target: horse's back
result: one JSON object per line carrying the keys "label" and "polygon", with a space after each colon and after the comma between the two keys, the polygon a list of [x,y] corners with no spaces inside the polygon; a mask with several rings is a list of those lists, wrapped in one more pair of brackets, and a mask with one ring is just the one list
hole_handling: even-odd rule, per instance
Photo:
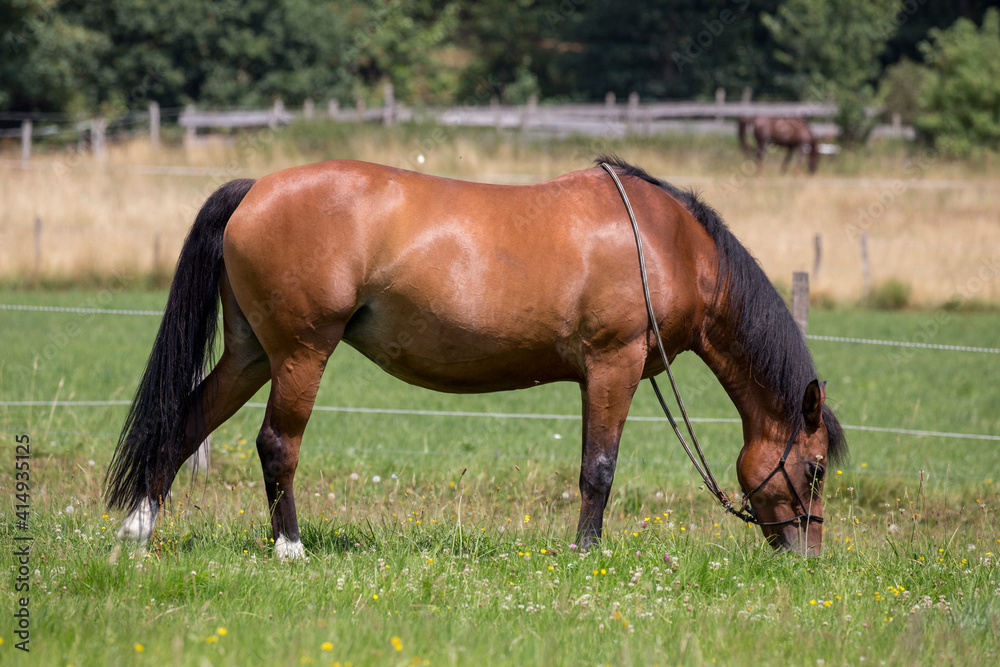
{"label": "horse's back", "polygon": [[[283,170],[259,180],[230,221],[225,240],[225,265],[242,309],[259,309],[267,327],[283,328],[282,337],[296,336],[295,327],[341,325],[344,340],[394,374],[416,384],[453,391],[505,389],[562,379],[579,379],[586,371],[586,350],[630,342],[645,332],[634,240],[621,200],[607,175],[599,170],[576,172],[533,186],[506,186],[463,182],[360,162],[336,161]],[[629,182],[637,206],[647,218],[668,217],[671,199],[648,183]],[[673,219],[654,224],[680,224],[681,215]]]}

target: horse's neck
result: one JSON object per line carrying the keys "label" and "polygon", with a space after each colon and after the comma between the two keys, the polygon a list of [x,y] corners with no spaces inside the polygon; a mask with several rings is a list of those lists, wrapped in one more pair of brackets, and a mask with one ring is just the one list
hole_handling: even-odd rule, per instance
{"label": "horse's neck", "polygon": [[701,343],[694,350],[713,372],[737,409],[743,422],[745,439],[762,436],[764,432],[779,428],[783,420],[778,398],[756,378],[747,352],[738,342],[733,331],[724,318],[707,321]]}

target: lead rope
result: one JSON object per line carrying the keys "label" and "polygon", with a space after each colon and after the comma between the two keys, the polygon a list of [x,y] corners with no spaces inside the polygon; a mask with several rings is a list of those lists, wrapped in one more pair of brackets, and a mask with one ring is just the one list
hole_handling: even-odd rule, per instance
{"label": "lead rope", "polygon": [[685,452],[711,492],[717,497],[727,511],[747,522],[756,522],[756,517],[749,513],[743,508],[739,511],[735,510],[729,497],[720,487],[712,474],[693,429],[692,425],[678,390],[659,331],[651,299],[640,233],[634,213],[624,188],[612,167],[603,162],[599,165],[611,176],[620,194],[629,216],[635,237],[647,313],[661,358],[668,376],[676,401],[697,454],[696,458],[680,430],[667,405],[654,378],[649,378],[659,403]]}

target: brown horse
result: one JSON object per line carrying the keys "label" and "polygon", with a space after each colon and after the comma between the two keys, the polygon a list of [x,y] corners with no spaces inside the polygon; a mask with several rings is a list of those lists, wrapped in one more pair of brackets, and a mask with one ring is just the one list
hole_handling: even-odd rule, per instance
{"label": "brown horse", "polygon": [[[302,556],[292,485],[301,441],[328,357],[343,340],[399,379],[439,391],[465,393],[519,389],[557,381],[578,382],[582,393],[583,435],[578,542],[587,548],[600,538],[622,432],[636,385],[664,370],[643,299],[635,241],[621,198],[608,174],[594,167],[533,186],[502,186],[461,182],[362,162],[334,161],[283,170],[255,181],[237,180],[220,187],[204,204],[184,245],[156,341],[108,471],[105,494],[109,505],[129,511],[118,536],[146,542],[179,467],[201,441],[270,380],[270,395],[257,441],[278,556]],[[754,260],[714,212],[699,199],[614,158],[607,158],[621,177],[641,227],[658,329],[670,357],[691,349],[710,366],[735,404],[743,421],[743,447],[738,459],[738,477],[774,547],[815,554],[821,546],[822,476],[828,457],[845,451],[841,429],[829,408],[804,341],[782,300]],[[225,350],[210,374],[192,390],[214,340],[220,296]]]}
{"label": "brown horse", "polygon": [[[807,152],[809,173],[815,173],[818,166],[819,156],[817,141],[808,124],[804,119],[796,117],[787,118],[773,117],[758,117],[754,118],[740,118],[738,122],[738,132],[742,150],[756,160],[758,174],[762,169],[764,156],[770,143],[788,149],[781,168],[782,173],[786,172],[792,157]],[[752,126],[757,148],[752,150],[746,138],[746,128]]]}

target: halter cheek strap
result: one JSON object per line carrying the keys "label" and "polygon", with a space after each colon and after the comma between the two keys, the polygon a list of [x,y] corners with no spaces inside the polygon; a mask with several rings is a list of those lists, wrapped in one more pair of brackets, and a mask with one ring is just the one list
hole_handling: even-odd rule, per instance
{"label": "halter cheek strap", "polygon": [[[799,522],[804,519],[808,522],[823,524],[823,517],[814,515],[809,511],[809,507],[803,502],[785,467],[785,463],[797,436],[801,429],[801,424],[798,424],[793,432],[777,465],[752,491],[744,495],[739,514],[727,507],[730,512],[747,522],[762,526],[776,526]],[[778,471],[782,473],[796,501],[803,511],[798,515],[788,520],[769,522],[761,522],[753,509],[751,502],[752,496],[765,486]]]}
{"label": "halter cheek strap", "polygon": [[[624,188],[613,168],[603,161],[600,166],[611,176],[619,192],[629,217],[635,237],[647,314],[660,355],[688,433],[697,455],[697,459],[684,437],[665,402],[654,378],[649,378],[660,405],[681,445],[708,488],[716,497],[727,512],[748,523],[764,526],[784,525],[801,521],[823,523],[822,517],[811,514],[799,495],[785,467],[785,463],[801,427],[801,423],[796,426],[777,465],[771,472],[753,491],[744,495],[740,508],[736,510],[729,496],[719,485],[711,471],[698,441],[678,390],[660,334],[652,304],[640,233],[634,213]],[[763,522],[758,519],[751,502],[752,496],[765,486],[779,471],[783,474],[797,502],[802,509],[802,513],[787,521]]]}

